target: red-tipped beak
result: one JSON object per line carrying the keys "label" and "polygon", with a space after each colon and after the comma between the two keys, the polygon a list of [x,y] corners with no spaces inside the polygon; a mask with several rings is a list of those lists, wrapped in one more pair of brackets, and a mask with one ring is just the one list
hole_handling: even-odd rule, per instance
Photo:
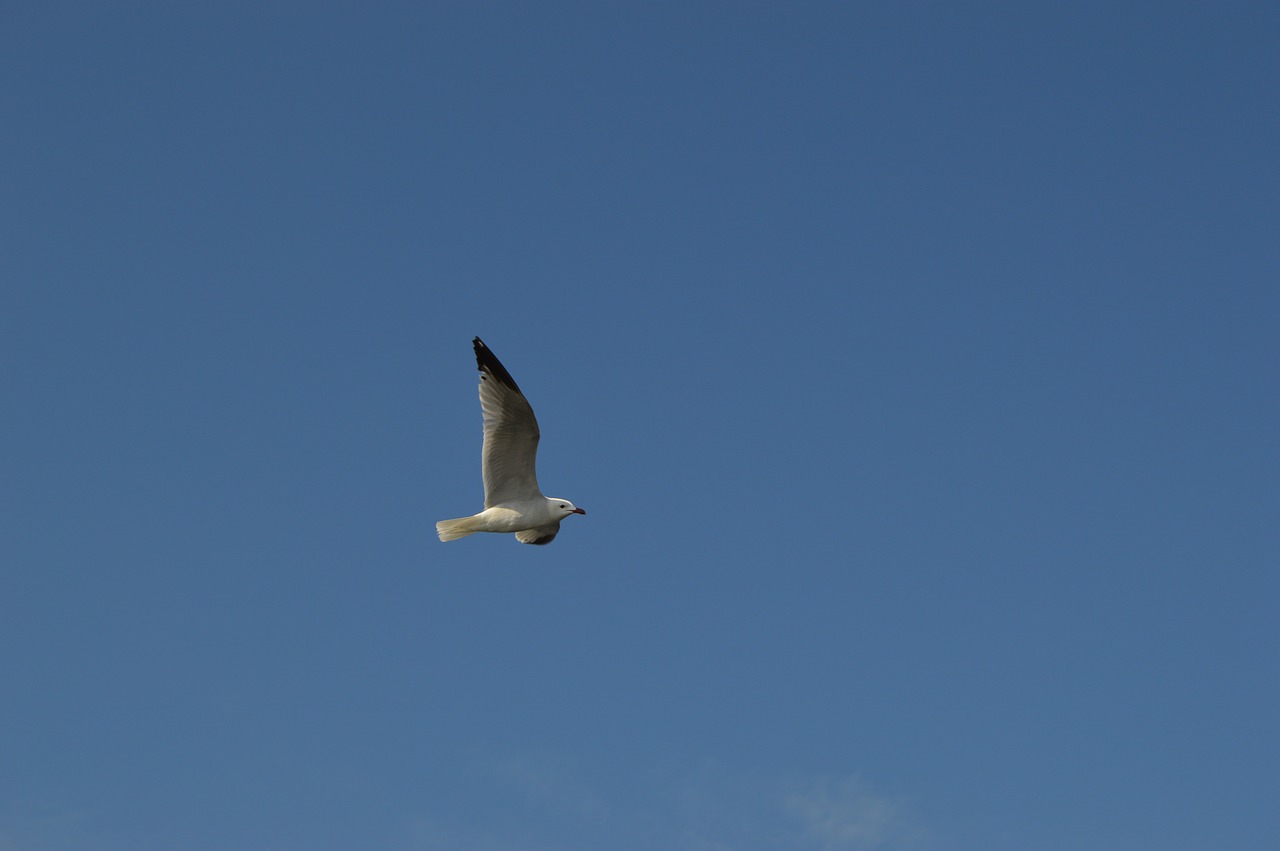
{"label": "red-tipped beak", "polygon": [[583,515],[587,515],[586,514],[585,510],[581,508],[575,508],[572,513]]}

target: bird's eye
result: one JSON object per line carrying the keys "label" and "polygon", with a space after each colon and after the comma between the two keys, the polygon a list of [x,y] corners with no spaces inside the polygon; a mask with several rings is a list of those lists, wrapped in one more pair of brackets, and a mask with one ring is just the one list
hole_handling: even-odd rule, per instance
{"label": "bird's eye", "polygon": [[561,504],[560,506],[561,508],[565,508],[568,507],[564,504]]}

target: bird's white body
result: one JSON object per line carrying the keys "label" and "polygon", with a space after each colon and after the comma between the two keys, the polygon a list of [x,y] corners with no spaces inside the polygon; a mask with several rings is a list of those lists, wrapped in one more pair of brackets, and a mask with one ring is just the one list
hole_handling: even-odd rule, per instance
{"label": "bird's white body", "polygon": [[540,432],[531,407],[508,372],[478,337],[473,342],[481,375],[480,398],[484,421],[482,468],[485,487],[485,510],[469,517],[441,521],[436,524],[440,540],[449,541],[478,532],[514,533],[521,543],[547,544],[557,535],[561,521],[569,514],[586,514],[569,501],[543,496],[536,482],[535,461]]}
{"label": "bird's white body", "polygon": [[464,534],[479,532],[514,533],[559,523],[568,513],[560,507],[570,505],[567,501],[546,497],[539,497],[532,500],[506,503],[488,508],[478,514],[455,521],[440,521],[445,522],[465,522],[467,530]]}

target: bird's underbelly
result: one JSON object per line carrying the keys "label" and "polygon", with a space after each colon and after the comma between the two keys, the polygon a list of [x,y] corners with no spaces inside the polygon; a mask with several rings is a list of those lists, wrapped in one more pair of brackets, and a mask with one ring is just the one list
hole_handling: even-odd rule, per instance
{"label": "bird's underbelly", "polygon": [[484,524],[484,531],[497,532],[517,532],[544,525],[548,520],[544,517],[532,517],[531,513],[505,507],[492,507],[475,516]]}

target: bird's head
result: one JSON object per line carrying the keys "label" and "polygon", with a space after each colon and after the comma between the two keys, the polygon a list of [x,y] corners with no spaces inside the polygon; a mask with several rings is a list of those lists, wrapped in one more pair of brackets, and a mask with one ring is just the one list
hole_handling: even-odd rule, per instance
{"label": "bird's head", "polygon": [[567,500],[555,498],[548,498],[554,512],[558,512],[563,517],[572,514],[586,515],[585,510],[577,507]]}

